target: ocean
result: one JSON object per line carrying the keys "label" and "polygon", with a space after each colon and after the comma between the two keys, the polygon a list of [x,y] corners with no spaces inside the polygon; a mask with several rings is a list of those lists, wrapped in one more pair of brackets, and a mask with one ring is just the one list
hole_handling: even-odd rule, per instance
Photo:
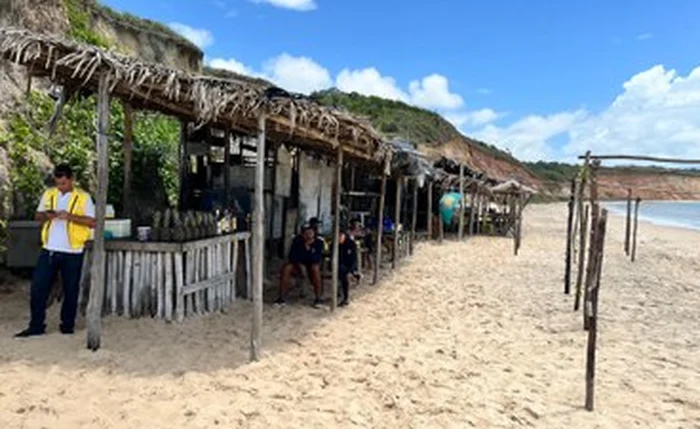
{"label": "ocean", "polygon": [[[647,221],[659,225],[679,227],[700,230],[700,201],[686,201],[680,202],[672,201],[642,201],[640,204],[639,215],[639,219]],[[626,202],[611,202],[602,204],[605,208],[609,209],[611,213],[626,215],[627,206]],[[634,214],[634,201],[631,207]]]}

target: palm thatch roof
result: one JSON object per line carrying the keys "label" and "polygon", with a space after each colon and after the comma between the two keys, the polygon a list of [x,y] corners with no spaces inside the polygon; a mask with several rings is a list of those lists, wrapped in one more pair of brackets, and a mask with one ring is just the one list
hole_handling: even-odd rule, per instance
{"label": "palm thatch roof", "polygon": [[493,194],[508,194],[527,195],[532,195],[536,193],[535,190],[518,182],[514,180],[509,180],[507,181],[492,187],[490,189]]}
{"label": "palm thatch roof", "polygon": [[409,142],[400,140],[394,140],[389,142],[393,155],[391,161],[391,170],[403,176],[412,177],[416,178],[422,186],[427,177],[433,177],[435,173],[432,165],[427,159],[423,153],[419,151]]}
{"label": "palm thatch roof", "polygon": [[111,94],[129,103],[134,107],[158,111],[202,124],[208,124],[252,135],[257,133],[257,119],[264,114],[267,119],[267,138],[280,143],[289,143],[312,150],[331,153],[340,145],[348,155],[368,160],[377,159],[388,149],[370,124],[345,112],[324,107],[304,96],[287,92],[265,81],[236,75],[225,78],[195,75],[158,64],[147,63],[110,51],[23,29],[0,27],[0,57],[26,67],[30,75],[45,77],[71,91],[82,90],[96,91],[100,74],[105,74],[110,85]]}

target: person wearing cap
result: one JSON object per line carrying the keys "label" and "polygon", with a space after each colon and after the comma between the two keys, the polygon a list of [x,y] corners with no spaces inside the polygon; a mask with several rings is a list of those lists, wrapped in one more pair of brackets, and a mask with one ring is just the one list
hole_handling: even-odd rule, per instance
{"label": "person wearing cap", "polygon": [[303,226],[301,232],[293,241],[290,250],[287,263],[283,266],[280,276],[280,285],[279,296],[275,303],[283,306],[286,302],[286,295],[290,288],[292,277],[303,278],[305,270],[314,290],[315,296],[313,306],[316,307],[321,304],[321,266],[323,255],[323,241],[319,240],[310,223]]}
{"label": "person wearing cap", "polygon": [[53,279],[60,272],[64,295],[62,306],[60,331],[64,334],[73,334],[77,311],[80,279],[83,261],[83,253],[85,242],[91,237],[91,231],[95,226],[95,207],[90,195],[74,186],[74,175],[69,165],[57,165],[53,173],[55,186],[45,191],[37,208],[35,219],[42,223],[41,238],[43,246],[34,271],[31,287],[30,306],[31,318],[28,328],[15,336],[21,338],[43,335],[46,330],[46,306]]}

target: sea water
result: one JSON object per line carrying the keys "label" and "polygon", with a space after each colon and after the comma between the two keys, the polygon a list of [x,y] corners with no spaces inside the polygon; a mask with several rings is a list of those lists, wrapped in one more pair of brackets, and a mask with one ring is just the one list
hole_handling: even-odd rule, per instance
{"label": "sea water", "polygon": [[[684,201],[680,202],[674,201],[641,201],[639,211],[639,219],[660,225],[680,227],[700,230],[700,201]],[[605,208],[609,209],[612,213],[626,215],[627,207],[627,201],[623,202],[612,202],[603,204]],[[634,213],[634,200],[632,203],[632,213]]]}

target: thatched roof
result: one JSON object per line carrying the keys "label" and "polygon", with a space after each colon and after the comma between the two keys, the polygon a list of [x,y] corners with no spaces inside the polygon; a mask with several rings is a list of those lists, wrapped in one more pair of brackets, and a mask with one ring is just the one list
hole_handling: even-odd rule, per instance
{"label": "thatched roof", "polygon": [[410,143],[400,140],[392,140],[389,144],[393,153],[391,164],[391,170],[403,176],[413,177],[418,179],[423,184],[425,177],[434,177],[434,169],[423,153],[419,151]]}
{"label": "thatched roof", "polygon": [[528,195],[532,195],[536,193],[535,190],[518,182],[514,180],[509,180],[505,182],[495,186],[491,187],[491,192],[495,194],[509,194]]}
{"label": "thatched roof", "polygon": [[28,69],[31,75],[48,77],[55,83],[72,90],[81,89],[96,91],[100,74],[106,74],[112,95],[128,102],[134,107],[158,111],[202,124],[209,124],[253,135],[257,129],[257,120],[262,114],[267,116],[267,136],[269,140],[284,143],[292,142],[303,148],[331,153],[340,145],[348,155],[365,159],[378,158],[386,150],[378,134],[369,123],[358,119],[345,112],[321,106],[307,97],[287,92],[265,81],[240,76],[225,78],[195,75],[157,64],[147,63],[110,51],[22,29],[0,28],[0,56]]}

